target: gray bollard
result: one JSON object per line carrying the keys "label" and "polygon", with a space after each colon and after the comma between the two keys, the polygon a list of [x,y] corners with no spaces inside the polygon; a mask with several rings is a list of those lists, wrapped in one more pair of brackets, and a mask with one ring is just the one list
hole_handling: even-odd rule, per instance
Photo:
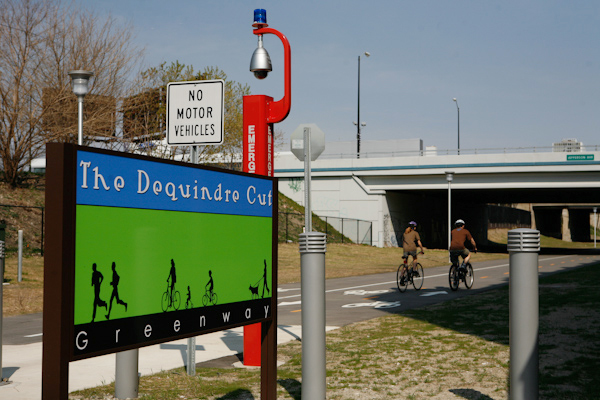
{"label": "gray bollard", "polygon": [[508,232],[509,272],[509,307],[510,383],[509,400],[533,400],[538,399],[539,389],[538,381],[539,365],[538,349],[539,313],[538,253],[540,249],[540,231],[531,229],[515,229]]}
{"label": "gray bollard", "polygon": [[326,366],[325,321],[325,267],[326,235],[319,232],[308,232],[300,234],[299,241],[299,247],[301,258],[302,340],[302,398],[313,400],[326,400]]}
{"label": "gray bollard", "polygon": [[139,379],[138,370],[138,363],[139,349],[134,349],[116,353],[115,386],[115,397],[118,399],[133,399],[138,398]]}

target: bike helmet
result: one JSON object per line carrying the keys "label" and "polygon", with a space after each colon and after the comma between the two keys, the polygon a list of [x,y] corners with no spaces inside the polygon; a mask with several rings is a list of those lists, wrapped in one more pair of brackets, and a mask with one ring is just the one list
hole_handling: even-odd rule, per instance
{"label": "bike helmet", "polygon": [[417,226],[417,223],[414,221],[410,221],[409,224],[411,226]]}
{"label": "bike helmet", "polygon": [[455,225],[465,225],[465,224],[464,220],[460,219],[459,219],[455,221]]}

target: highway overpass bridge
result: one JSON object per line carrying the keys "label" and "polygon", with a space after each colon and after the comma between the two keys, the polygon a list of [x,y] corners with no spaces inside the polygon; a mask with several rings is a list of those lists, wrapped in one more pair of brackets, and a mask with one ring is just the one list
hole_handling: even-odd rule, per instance
{"label": "highway overpass bridge", "polygon": [[[487,232],[492,214],[497,215],[493,205],[526,204],[531,217],[525,223],[550,236],[580,241],[589,240],[590,215],[596,205],[600,206],[600,151],[578,153],[561,152],[415,156],[349,159],[322,159],[312,162],[312,208],[316,215],[359,219],[373,222],[373,244],[380,247],[396,245],[409,221],[417,220],[424,245],[431,248],[447,248],[448,190],[447,172],[454,172],[451,187],[451,221],[463,218],[479,245],[487,244]],[[275,156],[275,176],[279,178],[279,191],[303,205],[304,165],[292,153],[284,152]]]}

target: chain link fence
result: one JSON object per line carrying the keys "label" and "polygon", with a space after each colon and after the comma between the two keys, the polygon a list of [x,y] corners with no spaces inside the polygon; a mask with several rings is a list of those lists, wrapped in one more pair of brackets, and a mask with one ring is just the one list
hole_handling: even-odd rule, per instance
{"label": "chain link fence", "polygon": [[5,231],[5,251],[10,252],[14,252],[18,251],[18,230],[23,230],[24,238],[23,249],[24,253],[39,253],[44,256],[44,230],[45,208],[40,206],[26,206],[18,205],[0,204],[0,221],[4,222],[6,226]]}
{"label": "chain link fence", "polygon": [[[319,217],[313,214],[312,219],[313,230],[326,234],[328,243],[351,243],[372,245],[372,222],[350,218],[328,217]],[[300,234],[302,233],[304,225],[304,214],[293,212],[279,212],[279,233],[278,231],[279,242],[297,242]]]}

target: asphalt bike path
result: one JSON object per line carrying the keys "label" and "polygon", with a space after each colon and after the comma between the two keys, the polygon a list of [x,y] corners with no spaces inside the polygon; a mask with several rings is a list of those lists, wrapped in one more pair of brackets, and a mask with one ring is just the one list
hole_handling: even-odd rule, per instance
{"label": "asphalt bike path", "polygon": [[[470,258],[474,269],[474,283],[472,289],[467,289],[462,281],[455,293],[450,289],[448,279],[449,265],[424,269],[425,278],[422,289],[416,292],[411,284],[403,294],[398,291],[396,281],[396,272],[345,278],[330,279],[326,281],[326,325],[337,327],[393,313],[398,313],[408,309],[424,306],[470,295],[508,284],[509,278],[509,259],[478,262],[476,253]],[[301,325],[301,296],[300,283],[280,285],[278,297],[278,325]],[[600,261],[600,255],[546,255],[538,257],[540,276],[582,266]]]}

